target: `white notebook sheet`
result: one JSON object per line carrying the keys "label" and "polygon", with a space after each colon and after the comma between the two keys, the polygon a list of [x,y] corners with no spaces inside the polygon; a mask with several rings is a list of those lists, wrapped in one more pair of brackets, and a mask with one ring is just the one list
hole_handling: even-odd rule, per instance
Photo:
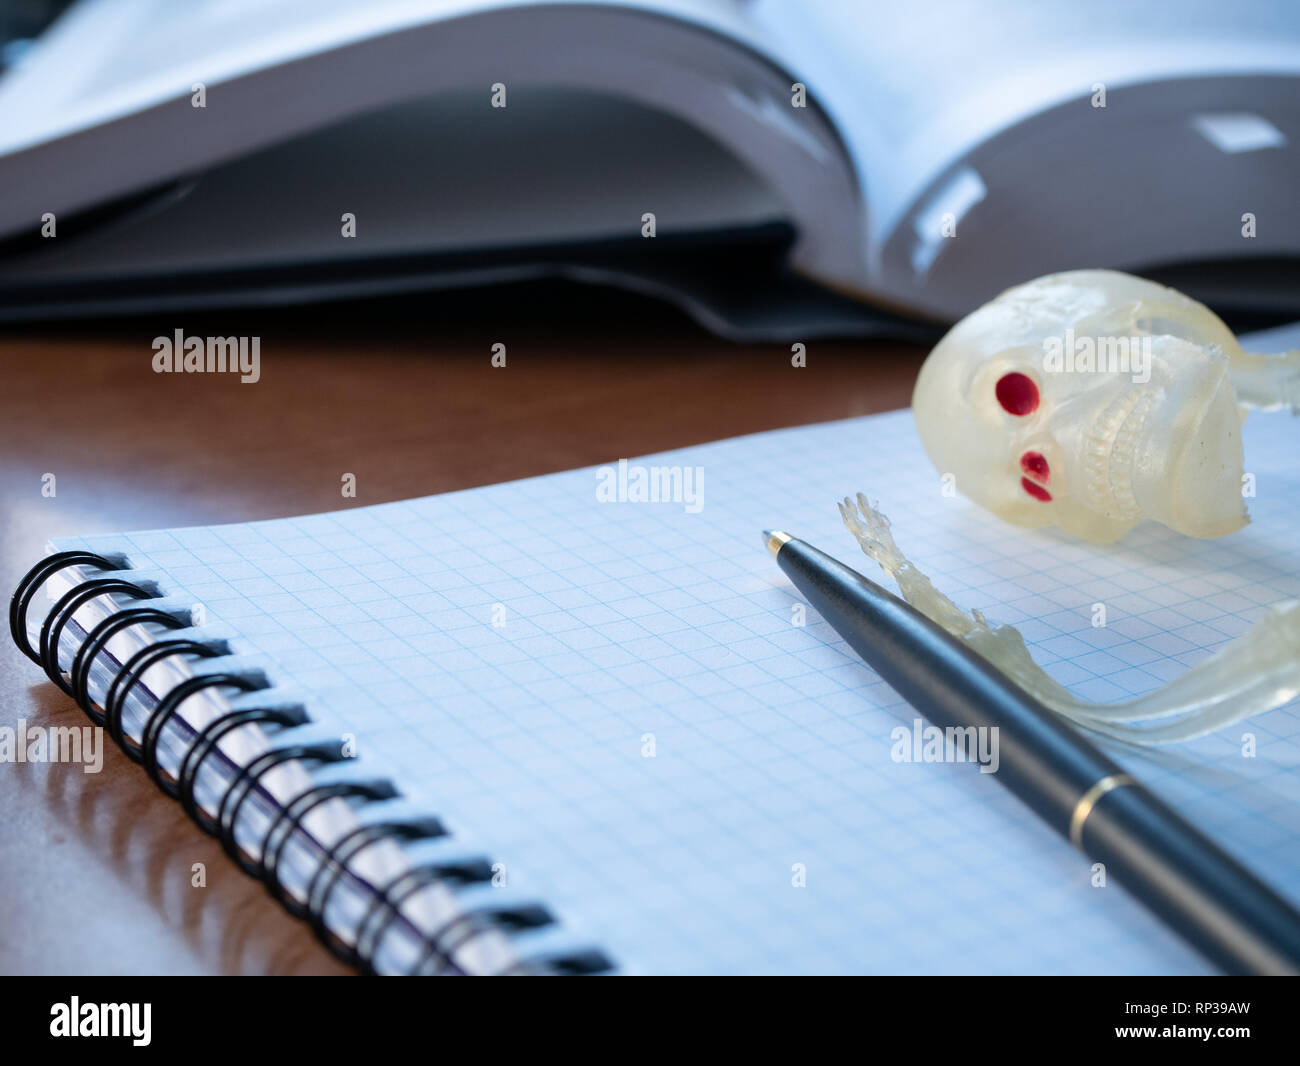
{"label": "white notebook sheet", "polygon": [[[905,411],[734,439],[631,461],[631,466],[700,468],[703,505],[598,501],[598,468],[302,518],[60,541],[56,546],[126,552],[133,566],[181,603],[199,601],[242,662],[261,669],[283,699],[302,702],[325,735],[355,734],[357,776],[390,776],[407,796],[401,803],[434,814],[501,865],[508,892],[546,904],[562,928],[534,934],[537,949],[567,942],[600,946],[624,973],[1057,972],[1206,972],[1210,967],[1114,883],[1094,888],[1089,862],[975,765],[892,762],[890,731],[917,716],[810,611],[803,627],[793,623],[799,599],[762,546],[761,529],[783,528],[879,578],[838,520],[836,500],[862,489],[892,518],[898,544],[958,604],[1020,627],[1038,663],[1078,695],[1113,700],[1158,687],[1243,630],[1272,603],[1300,595],[1300,424],[1286,415],[1251,415],[1245,427],[1247,466],[1258,484],[1249,527],[1221,541],[1191,541],[1149,524],[1111,548],[1007,526],[963,499],[945,497]],[[1293,901],[1300,902],[1300,718],[1295,703],[1214,735],[1152,754],[1106,745],[1131,771]],[[1108,625],[1093,627],[1092,604],[1107,604]],[[1255,757],[1243,756],[1243,733],[1256,737]]]}

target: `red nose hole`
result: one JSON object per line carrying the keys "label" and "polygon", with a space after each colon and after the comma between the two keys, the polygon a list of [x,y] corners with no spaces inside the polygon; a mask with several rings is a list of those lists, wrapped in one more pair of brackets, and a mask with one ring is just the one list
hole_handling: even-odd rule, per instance
{"label": "red nose hole", "polygon": [[1048,483],[1050,479],[1050,467],[1045,457],[1040,453],[1030,451],[1021,456],[1020,464],[1024,473],[1041,483]]}
{"label": "red nose hole", "polygon": [[1023,373],[1011,372],[1001,377],[996,384],[995,391],[998,402],[1008,412],[1017,416],[1025,416],[1035,411],[1039,403],[1039,391],[1033,380]]}
{"label": "red nose hole", "polygon": [[1027,494],[1036,499],[1043,502],[1050,502],[1052,497],[1049,491],[1042,486],[1026,478],[1021,478],[1021,484],[1022,488]]}

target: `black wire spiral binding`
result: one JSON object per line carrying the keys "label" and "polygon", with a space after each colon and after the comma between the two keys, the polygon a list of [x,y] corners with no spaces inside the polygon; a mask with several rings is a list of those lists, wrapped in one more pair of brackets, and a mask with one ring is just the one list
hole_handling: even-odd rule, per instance
{"label": "black wire spiral binding", "polygon": [[[351,965],[360,965],[356,945],[347,944],[328,929],[325,923],[325,912],[331,893],[353,858],[362,851],[386,839],[398,839],[408,842],[444,836],[448,832],[438,819],[423,818],[397,821],[389,821],[359,826],[343,836],[331,846],[310,880],[306,894],[310,925],[317,936],[333,954]],[[445,951],[442,945],[435,945],[437,954],[453,965],[452,951]]]}
{"label": "black wire spiral binding", "polygon": [[[536,905],[522,905],[506,907],[489,906],[465,912],[448,921],[429,938],[430,944],[437,944],[441,950],[436,952],[427,948],[407,975],[418,976],[443,973],[441,969],[430,971],[430,966],[435,963],[445,967],[447,957],[452,957],[471,940],[490,931],[510,931],[539,928],[554,922],[554,918],[546,908]],[[445,941],[454,933],[458,937],[449,943]]]}
{"label": "black wire spiral binding", "polygon": [[90,566],[105,572],[125,569],[124,562],[120,565],[101,555],[84,551],[66,551],[49,556],[30,570],[20,582],[11,600],[9,612],[9,621],[12,638],[23,654],[39,665],[41,661],[40,656],[30,645],[26,627],[26,614],[31,600],[41,585],[59,570],[74,566]]}
{"label": "black wire spiral binding", "polygon": [[204,760],[214,750],[222,737],[245,725],[260,722],[290,728],[308,723],[309,719],[300,708],[252,708],[232,711],[218,717],[200,731],[182,759],[177,777],[179,797],[183,810],[206,834],[215,835],[217,826],[202,810],[196,799],[195,792],[198,772]]}
{"label": "black wire spiral binding", "polygon": [[193,695],[208,688],[228,687],[247,692],[266,687],[265,682],[257,681],[235,674],[218,672],[188,679],[172,688],[157,704],[146,720],[141,735],[141,761],[151,780],[170,798],[177,798],[176,783],[165,781],[157,760],[158,746],[164,727],[183,701]]}
{"label": "black wire spiral binding", "polygon": [[258,861],[246,860],[241,856],[239,860],[245,871],[262,880],[273,897],[298,917],[307,917],[307,908],[291,897],[279,876],[279,866],[288,842],[309,812],[331,799],[361,798],[370,801],[378,801],[395,798],[400,795],[394,785],[386,780],[370,782],[338,782],[316,786],[300,794],[281,811],[266,833]]}
{"label": "black wire spiral binding", "polygon": [[156,623],[172,630],[188,627],[191,623],[170,613],[153,608],[129,608],[116,613],[103,621],[90,632],[75,654],[70,672],[72,694],[79,707],[98,725],[104,725],[104,716],[94,705],[88,690],[91,667],[94,660],[105,648],[109,640],[117,633],[133,625]]}
{"label": "black wire spiral binding", "polygon": [[383,938],[392,922],[397,918],[401,903],[427,885],[440,882],[458,885],[488,882],[493,876],[492,866],[486,859],[479,858],[447,862],[430,862],[416,866],[398,875],[383,887],[364,914],[357,927],[357,950],[363,961],[362,970],[370,975],[374,973],[367,960],[372,957],[374,948]]}
{"label": "black wire spiral binding", "polygon": [[173,655],[188,653],[210,658],[219,657],[225,651],[221,648],[189,639],[172,639],[148,645],[132,656],[124,663],[109,685],[103,706],[104,725],[110,735],[129,758],[136,762],[142,761],[142,749],[124,733],[123,716],[127,696],[150,667]]}
{"label": "black wire spiral binding", "polygon": [[332,743],[307,743],[275,748],[256,757],[241,768],[223,795],[218,806],[217,836],[228,856],[236,862],[240,862],[240,850],[235,837],[239,812],[247,797],[255,791],[263,775],[278,765],[291,761],[324,764],[340,761],[345,758],[340,745]]}
{"label": "black wire spiral binding", "polygon": [[375,973],[368,961],[402,903],[409,897],[429,885],[448,880],[443,868],[436,864],[425,864],[405,871],[386,883],[367,909],[357,927],[356,952],[362,963],[363,970],[371,976]]}
{"label": "black wire spiral binding", "polygon": [[51,611],[42,627],[39,640],[40,658],[46,673],[54,683],[68,695],[74,695],[71,685],[63,680],[58,663],[58,651],[63,630],[77,609],[90,600],[102,595],[116,593],[129,595],[136,599],[146,599],[153,598],[152,594],[134,583],[116,579],[99,579],[86,582],[75,587],[62,596]]}
{"label": "black wire spiral binding", "polygon": [[[116,575],[131,569],[125,558],[79,550],[54,553],[33,567],[20,581],[10,602],[10,631],[16,645],[79,705],[93,723],[104,728],[128,757],[140,764],[163,792],[176,800],[200,829],[216,838],[245,872],[258,878],[290,913],[309,922],[316,936],[334,955],[372,975],[375,955],[407,898],[435,882],[455,886],[490,880],[493,868],[482,858],[422,863],[403,872],[375,891],[349,943],[325,926],[325,910],[335,889],[358,853],[385,840],[407,843],[444,836],[448,832],[437,818],[402,818],[359,825],[327,848],[309,880],[302,902],[283,885],[280,869],[288,844],[310,812],[333,798],[366,805],[396,798],[399,792],[390,781],[345,781],[315,785],[303,791],[277,812],[255,853],[243,850],[234,837],[241,809],[269,771],[287,763],[323,765],[347,759],[340,744],[313,742],[272,747],[239,768],[216,802],[216,818],[206,812],[195,797],[200,768],[226,735],[251,724],[288,730],[311,721],[302,707],[251,707],[228,710],[198,730],[183,752],[174,777],[159,766],[159,746],[166,727],[186,699],[204,690],[222,688],[251,693],[270,687],[260,675],[222,671],[196,675],[159,694],[144,723],[139,744],[126,734],[122,720],[129,697],[148,670],[172,656],[222,657],[231,653],[224,641],[187,638],[155,639],[123,662],[112,676],[99,709],[88,692],[92,667],[114,636],[132,626],[158,625],[171,632],[192,626],[188,611],[151,606],[120,607],[86,633],[64,678],[58,655],[63,632],[81,607],[97,597],[126,596],[138,602],[161,599],[161,593]],[[464,973],[454,955],[472,938],[493,929],[509,931],[546,925],[554,919],[543,907],[527,906],[510,908],[481,908],[459,916],[422,940],[423,947],[412,972]],[[33,648],[27,634],[27,612],[38,589],[60,570],[79,566],[114,575],[83,580],[57,599],[40,628],[39,648]],[[555,957],[547,972],[596,974],[613,968],[602,952],[589,950]],[[513,972],[539,972],[531,962]]]}

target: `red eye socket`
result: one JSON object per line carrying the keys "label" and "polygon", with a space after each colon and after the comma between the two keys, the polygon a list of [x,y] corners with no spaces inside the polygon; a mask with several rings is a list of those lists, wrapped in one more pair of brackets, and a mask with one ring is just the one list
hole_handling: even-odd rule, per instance
{"label": "red eye socket", "polygon": [[998,402],[1008,412],[1017,416],[1025,416],[1035,411],[1039,403],[1039,391],[1033,380],[1023,373],[1011,372],[1001,377],[996,384],[995,391]]}

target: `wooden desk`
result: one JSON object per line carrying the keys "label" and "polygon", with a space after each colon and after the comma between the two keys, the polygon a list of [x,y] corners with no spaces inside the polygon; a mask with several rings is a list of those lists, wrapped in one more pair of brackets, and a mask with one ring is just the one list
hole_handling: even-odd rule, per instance
{"label": "wooden desk", "polygon": [[[907,344],[809,341],[807,368],[792,369],[788,345],[740,346],[717,340],[663,306],[605,290],[536,285],[490,292],[274,312],[189,315],[0,330],[0,582],[6,598],[51,536],[259,519],[359,506],[492,483],[778,427],[864,414],[906,406],[923,351]],[[0,764],[0,971],[12,973],[345,973],[302,924],[291,919],[107,741],[104,768],[97,776],[68,765]],[[262,380],[253,386],[214,376],[154,374],[151,339],[179,327],[190,334],[261,336]],[[0,643],[0,724],[82,725],[82,713],[14,648],[6,632]],[[507,368],[489,366],[491,344],[507,344]],[[341,499],[340,477],[354,472],[359,496]],[[207,888],[190,888],[191,865],[206,864]],[[44,473],[56,474],[56,497],[41,496]]]}

